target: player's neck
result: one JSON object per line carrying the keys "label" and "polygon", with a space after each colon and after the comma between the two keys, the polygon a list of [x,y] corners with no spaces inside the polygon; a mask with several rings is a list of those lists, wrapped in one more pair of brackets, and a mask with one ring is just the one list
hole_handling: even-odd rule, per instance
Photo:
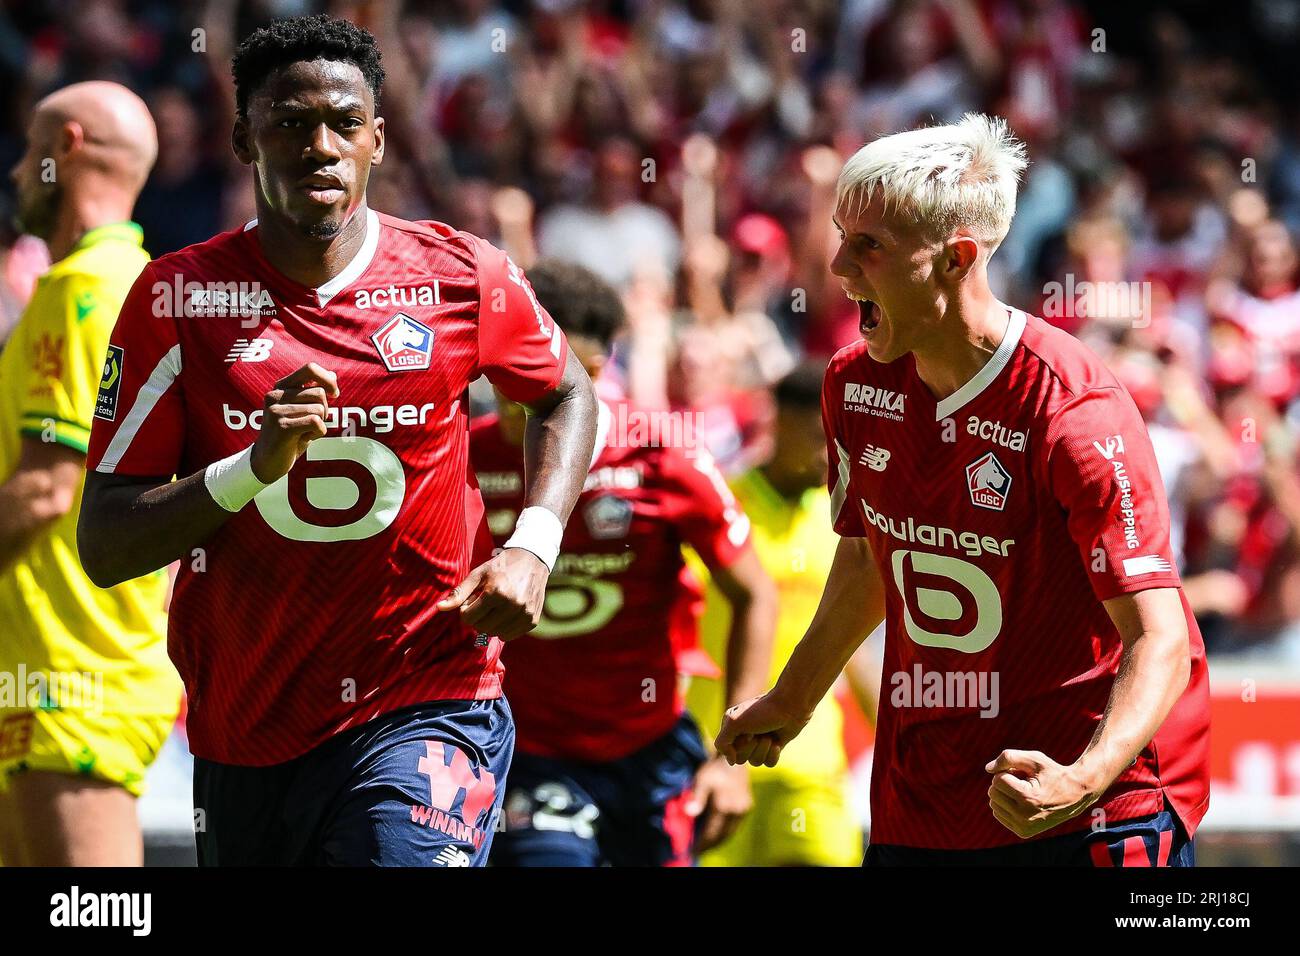
{"label": "player's neck", "polygon": [[326,283],[342,272],[359,252],[366,238],[368,206],[362,202],[335,236],[327,240],[314,240],[306,237],[289,223],[260,209],[256,235],[263,254],[269,263],[289,279],[309,288],[316,288]]}
{"label": "player's neck", "polygon": [[1010,323],[1009,309],[989,293],[964,301],[954,301],[954,312],[941,321],[942,332],[933,345],[913,352],[917,374],[938,402],[955,393],[970,380],[985,366],[1004,338]]}
{"label": "player's neck", "polygon": [[69,255],[84,235],[88,232],[98,227],[130,221],[133,205],[107,196],[96,198],[88,198],[83,202],[70,202],[64,205],[57,218],[53,229],[46,240],[51,262],[57,262]]}

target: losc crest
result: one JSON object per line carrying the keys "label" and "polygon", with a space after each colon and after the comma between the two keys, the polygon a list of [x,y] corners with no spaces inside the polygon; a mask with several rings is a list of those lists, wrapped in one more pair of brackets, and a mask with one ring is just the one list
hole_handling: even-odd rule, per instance
{"label": "losc crest", "polygon": [[371,336],[382,361],[389,372],[424,370],[430,367],[432,346],[434,339],[433,330],[406,314],[399,311]]}
{"label": "losc crest", "polygon": [[991,451],[985,453],[967,466],[965,470],[967,486],[972,503],[978,507],[999,511],[1004,510],[1011,483],[1011,475]]}

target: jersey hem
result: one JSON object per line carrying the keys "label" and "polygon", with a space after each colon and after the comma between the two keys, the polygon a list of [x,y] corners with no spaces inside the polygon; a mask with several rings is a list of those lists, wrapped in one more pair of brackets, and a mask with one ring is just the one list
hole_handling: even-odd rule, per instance
{"label": "jersey hem", "polygon": [[468,702],[499,699],[503,696],[501,678],[485,682],[482,677],[476,677],[457,686],[435,690],[419,700],[396,702],[373,711],[364,711],[364,720],[355,715],[336,724],[328,732],[310,738],[308,743],[289,748],[272,760],[241,759],[241,755],[209,747],[203,738],[207,736],[201,729],[197,729],[193,711],[189,715],[187,726],[191,754],[195,757],[207,761],[233,766],[256,767],[269,767],[284,764],[297,759],[325,744],[340,734],[349,732],[392,713],[409,708],[449,701]]}

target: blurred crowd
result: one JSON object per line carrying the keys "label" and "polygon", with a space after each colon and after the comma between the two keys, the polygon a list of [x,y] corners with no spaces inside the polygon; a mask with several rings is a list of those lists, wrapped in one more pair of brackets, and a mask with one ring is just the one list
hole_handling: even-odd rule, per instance
{"label": "blurred crowd", "polygon": [[[1186,589],[1213,653],[1300,656],[1300,92],[1300,5],[1288,0],[1209,5],[1028,0],[501,0],[0,0],[0,161],[7,170],[19,155],[30,106],[49,90],[82,79],[116,79],[144,95],[159,126],[160,158],[135,214],[155,257],[242,223],[254,215],[251,179],[228,148],[234,106],[228,59],[240,37],[271,18],[321,11],[352,18],[380,38],[387,77],[381,108],[389,133],[387,159],[371,180],[370,205],[399,217],[439,219],[497,242],[525,267],[545,256],[577,260],[619,286],[629,315],[610,384],[646,406],[695,411],[714,456],[736,473],[764,458],[770,445],[773,384],[803,357],[825,356],[857,337],[857,311],[827,269],[836,241],[831,219],[836,176],[844,159],[871,137],[980,110],[1004,115],[1029,148],[1031,163],[1012,230],[993,261],[995,292],[1088,340],[1130,388],[1149,424],[1165,478]],[[0,337],[16,319],[46,261],[39,242],[13,233],[11,192],[0,197]]]}

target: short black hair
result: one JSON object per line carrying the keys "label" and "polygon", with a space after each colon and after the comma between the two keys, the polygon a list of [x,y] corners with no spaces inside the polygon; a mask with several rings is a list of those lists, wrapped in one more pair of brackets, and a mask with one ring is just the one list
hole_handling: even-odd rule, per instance
{"label": "short black hair", "polygon": [[238,115],[246,116],[248,102],[258,86],[273,72],[296,62],[308,62],[319,59],[353,64],[360,70],[371,90],[377,111],[384,77],[379,48],[373,34],[345,20],[319,15],[277,20],[253,32],[238,45],[231,61]]}
{"label": "short black hair", "polygon": [[805,359],[777,383],[775,390],[775,397],[779,406],[794,409],[820,409],[823,382],[827,366],[826,360]]}
{"label": "short black hair", "polygon": [[577,264],[551,259],[539,261],[527,271],[527,276],[539,301],[566,335],[587,337],[596,341],[608,352],[613,340],[623,326],[625,313],[621,299],[613,287],[591,271]]}

